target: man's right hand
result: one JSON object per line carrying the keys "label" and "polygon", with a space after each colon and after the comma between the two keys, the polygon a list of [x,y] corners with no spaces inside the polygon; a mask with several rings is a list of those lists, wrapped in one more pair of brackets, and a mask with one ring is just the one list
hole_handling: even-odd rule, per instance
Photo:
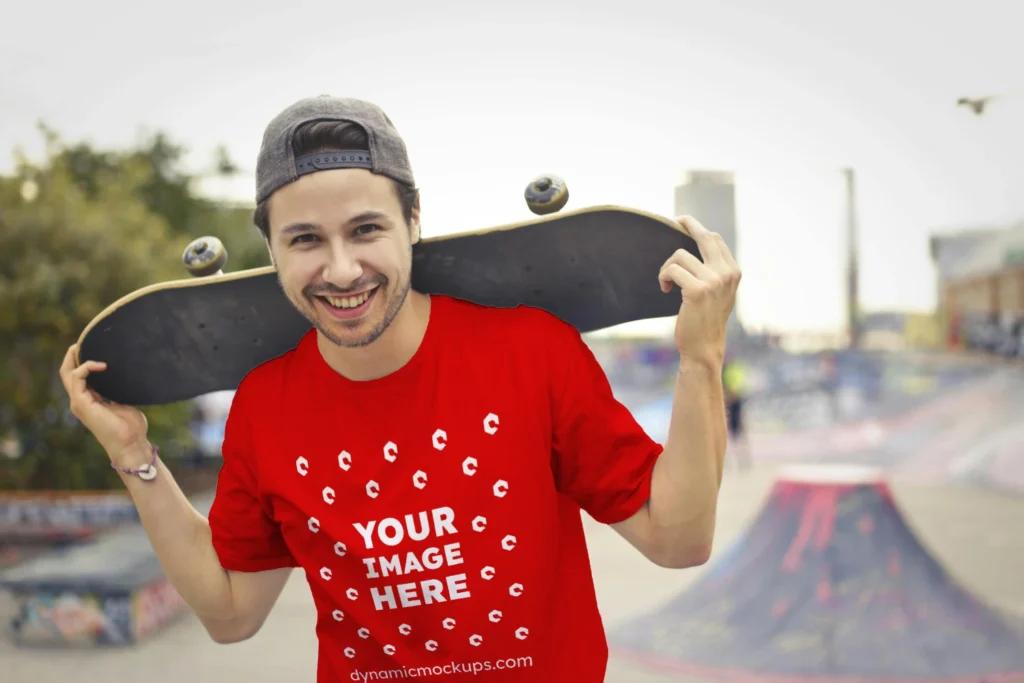
{"label": "man's right hand", "polygon": [[[290,568],[245,573],[224,571],[214,547],[208,520],[196,510],[177,484],[170,470],[161,469],[161,475],[150,482],[124,475],[125,483],[136,504],[140,519],[165,574],[173,586],[196,613],[214,640],[221,643],[236,642],[250,637],[259,630],[281,592],[291,572]],[[86,385],[88,374],[105,370],[105,363],[90,361],[77,366],[77,346],[71,346],[59,371],[70,400],[70,409],[106,450],[114,465],[121,468],[138,468],[152,460],[152,448],[147,439],[148,423],[143,413],[136,408],[106,401]]]}
{"label": "man's right hand", "polygon": [[70,411],[94,436],[106,451],[114,464],[121,467],[136,467],[148,461],[152,452],[147,440],[148,423],[144,414],[137,408],[107,401],[86,385],[86,378],[92,372],[101,372],[107,368],[104,362],[90,361],[77,366],[77,345],[73,345],[68,349],[60,370],[60,375],[70,400]]}

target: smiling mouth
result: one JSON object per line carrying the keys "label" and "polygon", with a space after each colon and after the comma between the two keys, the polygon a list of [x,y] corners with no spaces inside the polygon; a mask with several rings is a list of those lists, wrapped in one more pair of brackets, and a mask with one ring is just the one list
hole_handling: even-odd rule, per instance
{"label": "smiling mouth", "polygon": [[315,298],[320,301],[325,310],[332,318],[340,320],[349,320],[361,317],[367,311],[379,288],[379,284],[371,289],[354,295],[346,296],[332,296],[316,295]]}
{"label": "smiling mouth", "polygon": [[332,307],[342,309],[353,309],[357,308],[367,301],[370,297],[376,291],[377,287],[359,294],[347,297],[323,296],[318,297]]}

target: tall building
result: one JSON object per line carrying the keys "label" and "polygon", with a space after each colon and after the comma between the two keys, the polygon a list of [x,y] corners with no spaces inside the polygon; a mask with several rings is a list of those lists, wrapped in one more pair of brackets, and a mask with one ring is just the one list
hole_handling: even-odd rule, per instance
{"label": "tall building", "polygon": [[[740,260],[737,244],[735,187],[734,173],[729,171],[693,170],[685,173],[680,184],[675,187],[675,216],[691,215],[711,230],[720,234],[736,259]],[[743,333],[737,312],[735,309],[729,321],[729,336]]]}

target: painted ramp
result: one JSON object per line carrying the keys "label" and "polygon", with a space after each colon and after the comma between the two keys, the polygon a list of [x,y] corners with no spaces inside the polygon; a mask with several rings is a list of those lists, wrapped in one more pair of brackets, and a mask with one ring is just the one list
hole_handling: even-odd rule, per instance
{"label": "painted ramp", "polygon": [[807,465],[786,469],[752,526],[696,584],[661,608],[609,632],[609,643],[614,655],[665,671],[729,681],[934,681],[972,683],[1024,680],[1024,628],[980,602],[955,582],[920,543],[904,521],[879,470],[845,465]]}
{"label": "painted ramp", "polygon": [[[78,646],[131,646],[156,633],[176,618],[189,611],[183,599],[167,580],[141,524],[128,524],[99,534],[90,541],[56,550],[0,572],[0,589],[12,594],[18,612],[6,629],[15,645]],[[213,497],[205,496],[194,502],[201,514],[207,514]]]}

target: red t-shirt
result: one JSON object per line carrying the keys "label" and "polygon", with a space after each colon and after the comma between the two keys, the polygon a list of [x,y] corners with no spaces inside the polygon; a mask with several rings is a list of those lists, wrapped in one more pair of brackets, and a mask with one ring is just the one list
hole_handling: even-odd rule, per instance
{"label": "red t-shirt", "polygon": [[576,329],[540,309],[487,307],[434,295],[426,335],[412,360],[395,373],[374,381],[352,382],[333,371],[320,356],[313,330],[291,351],[254,369],[242,382],[231,406],[223,449],[223,467],[210,517],[214,546],[225,569],[246,572],[298,566],[305,572],[315,602],[319,643],[318,683],[406,678],[445,681],[603,681],[609,651],[597,606],[580,509],[602,523],[620,522],[639,510],[649,497],[652,468],[662,450],[613,396],[605,375]]}

